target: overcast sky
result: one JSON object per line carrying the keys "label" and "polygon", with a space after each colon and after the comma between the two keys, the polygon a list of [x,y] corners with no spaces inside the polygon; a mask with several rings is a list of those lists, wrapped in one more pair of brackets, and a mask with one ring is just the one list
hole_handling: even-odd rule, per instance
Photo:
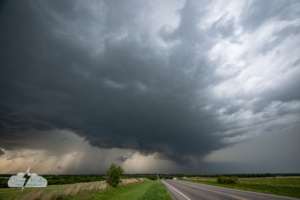
{"label": "overcast sky", "polygon": [[0,2],[0,173],[15,173],[26,170],[29,166],[37,173],[104,173],[112,162],[122,166],[127,173],[296,173],[300,172],[300,0],[219,1],[189,0],[128,0],[124,1],[110,0],[10,0]]}

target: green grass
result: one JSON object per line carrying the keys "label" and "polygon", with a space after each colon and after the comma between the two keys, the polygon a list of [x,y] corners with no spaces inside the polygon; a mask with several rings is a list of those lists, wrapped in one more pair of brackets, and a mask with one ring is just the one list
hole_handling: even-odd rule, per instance
{"label": "green grass", "polygon": [[[56,185],[71,184],[89,182],[103,181],[106,180],[106,175],[42,175],[42,177],[46,179],[48,183],[48,187],[50,185]],[[131,175],[127,174],[120,177],[123,179],[145,178],[147,179],[154,180],[158,179],[156,175],[148,175],[150,174],[144,175],[141,174],[137,175]],[[13,174],[0,174],[0,188],[8,188],[8,187],[7,183],[9,179]]]}
{"label": "green grass", "polygon": [[[155,200],[159,199],[166,200],[170,200],[172,199],[168,192],[167,191],[166,187],[159,181],[142,181],[144,182],[140,182],[126,185],[116,188],[110,188],[106,190],[99,194],[91,196],[89,199],[113,200],[141,200],[139,199],[148,200]],[[75,195],[80,198],[77,199],[80,199],[86,195],[82,193],[82,196]]]}
{"label": "green grass", "polygon": [[24,198],[31,193],[32,195],[41,192],[41,197],[43,197],[39,199],[42,199],[46,197],[51,194],[59,195],[64,193],[68,190],[74,190],[77,188],[84,189],[82,190],[86,189],[92,185],[96,187],[100,186],[100,185],[105,183],[105,181],[97,181],[99,182],[79,183],[73,184],[55,185],[51,185],[44,188],[26,188],[25,187],[23,191],[20,190],[23,188],[0,188],[0,200],[4,199],[7,200],[22,199]]}
{"label": "green grass", "polygon": [[125,185],[120,186],[116,188],[109,188],[105,190],[100,191],[98,186],[103,185],[103,181],[99,182],[87,183],[72,184],[64,185],[58,185],[48,186],[45,188],[25,188],[23,192],[21,192],[21,188],[4,188],[0,189],[0,199],[10,200],[19,199],[37,199],[35,200],[44,199],[54,200],[61,199],[61,200],[68,199],[96,199],[94,200],[101,199],[124,200],[128,199],[137,200],[139,199],[148,200],[160,199],[165,200],[170,200],[172,199],[167,191],[166,187],[159,181],[142,181]]}
{"label": "green grass", "polygon": [[216,179],[213,178],[207,179],[202,178],[198,179],[194,179],[186,180],[192,182],[218,186],[224,187],[244,190],[251,191],[266,193],[280,195],[294,197],[300,197],[300,177],[296,177],[298,178],[240,178],[239,181],[241,183],[235,184],[221,184],[217,183]]}

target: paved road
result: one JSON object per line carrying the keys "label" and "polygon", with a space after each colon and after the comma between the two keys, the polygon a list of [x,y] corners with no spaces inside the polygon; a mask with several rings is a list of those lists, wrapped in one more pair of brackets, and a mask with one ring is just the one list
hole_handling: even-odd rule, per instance
{"label": "paved road", "polygon": [[271,200],[269,199],[276,200],[291,200],[295,199],[300,200],[297,198],[293,198],[266,194],[246,191],[233,189],[214,186],[208,185],[189,182],[184,181],[172,180],[161,180],[167,187],[169,192],[175,200],[213,200]]}

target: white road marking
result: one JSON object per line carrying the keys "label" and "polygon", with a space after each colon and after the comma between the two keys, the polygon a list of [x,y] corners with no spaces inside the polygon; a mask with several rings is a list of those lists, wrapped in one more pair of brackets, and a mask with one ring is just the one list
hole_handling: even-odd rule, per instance
{"label": "white road marking", "polygon": [[186,196],[182,193],[169,184],[164,181],[161,182],[163,182],[172,188],[180,194],[186,198],[186,199],[191,200],[191,199]]}
{"label": "white road marking", "polygon": [[[259,195],[268,196],[285,198],[286,199],[296,200],[299,198],[284,196],[272,194],[263,193],[259,192],[252,191],[248,191],[240,189],[235,189],[218,186],[215,186],[202,184],[202,185],[207,186],[212,186],[212,188],[215,187],[222,189],[235,191],[236,192],[249,193],[251,195]],[[194,182],[186,181],[187,182],[193,183]]]}
{"label": "white road marking", "polygon": [[237,199],[244,200],[248,200],[248,199],[237,196],[230,194],[214,190],[201,187],[192,185],[193,184],[186,184],[182,182],[181,183],[181,184],[186,185],[192,187],[201,189],[213,192],[225,195],[230,196]]}

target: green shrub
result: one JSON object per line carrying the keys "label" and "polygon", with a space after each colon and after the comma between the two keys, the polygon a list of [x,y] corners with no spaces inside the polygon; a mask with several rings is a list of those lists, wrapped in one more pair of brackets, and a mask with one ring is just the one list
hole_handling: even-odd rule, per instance
{"label": "green shrub", "polygon": [[220,177],[218,177],[217,181],[219,182],[217,183],[226,184],[235,184],[239,182],[237,177],[235,176],[228,177],[222,176]]}
{"label": "green shrub", "polygon": [[115,187],[119,186],[118,185],[121,181],[120,177],[124,174],[124,170],[119,166],[116,166],[113,162],[113,165],[112,163],[110,169],[108,169],[106,174],[107,178],[106,182],[111,186]]}
{"label": "green shrub", "polygon": [[147,178],[151,180],[157,180],[157,176],[148,176]]}

